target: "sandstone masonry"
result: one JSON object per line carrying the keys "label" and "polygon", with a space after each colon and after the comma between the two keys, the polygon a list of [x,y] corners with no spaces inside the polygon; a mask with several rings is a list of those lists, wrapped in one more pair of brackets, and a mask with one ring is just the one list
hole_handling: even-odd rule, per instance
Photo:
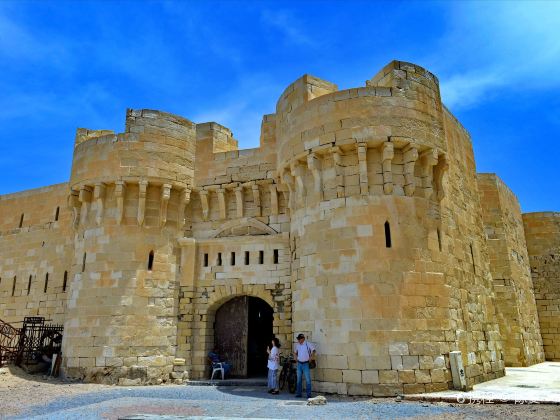
{"label": "sandstone masonry", "polygon": [[[275,113],[262,117],[260,148],[239,150],[230,130],[214,122],[198,124],[171,114],[149,110],[127,110],[125,132],[77,129],[70,182],[0,197],[0,319],[15,323],[32,314],[64,323],[63,370],[66,375],[92,381],[130,385],[208,377],[207,353],[218,343],[219,310],[240,297],[258,298],[272,312],[271,331],[289,349],[297,333],[304,332],[320,351],[314,385],[318,391],[357,395],[392,395],[449,389],[452,385],[449,352],[461,350],[468,386],[504,375],[504,366],[523,366],[560,358],[559,268],[560,218],[558,213],[521,214],[517,199],[495,174],[476,174],[471,137],[441,102],[437,77],[417,65],[393,60],[363,87],[340,91],[331,83],[306,74],[286,88],[277,102]],[[224,349],[237,361],[248,353],[247,324],[231,332],[246,347]]]}

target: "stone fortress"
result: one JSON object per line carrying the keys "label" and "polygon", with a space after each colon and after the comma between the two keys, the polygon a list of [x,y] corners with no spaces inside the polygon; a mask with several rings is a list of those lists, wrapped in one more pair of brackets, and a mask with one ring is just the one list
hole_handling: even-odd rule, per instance
{"label": "stone fortress", "polygon": [[254,375],[267,364],[261,358],[273,333],[288,351],[300,331],[318,346],[318,368],[313,372],[315,391],[377,396],[444,390],[453,386],[449,352],[460,350],[468,386],[504,375],[504,366],[526,366],[548,360],[560,360],[560,212],[522,214],[516,197],[495,174],[476,174],[470,135],[442,104],[437,77],[415,64],[393,61],[362,87],[339,91],[334,84],[306,74],[286,88],[277,102],[275,113],[263,116],[259,148],[239,150],[230,130],[214,122],[197,124],[178,116],[151,110],[127,110],[125,132],[77,129],[70,182],[0,197],[0,319],[16,324],[26,316],[40,316],[64,324],[63,371],[67,376],[108,383],[157,383],[209,377],[207,354],[216,345],[233,364],[235,376]]}

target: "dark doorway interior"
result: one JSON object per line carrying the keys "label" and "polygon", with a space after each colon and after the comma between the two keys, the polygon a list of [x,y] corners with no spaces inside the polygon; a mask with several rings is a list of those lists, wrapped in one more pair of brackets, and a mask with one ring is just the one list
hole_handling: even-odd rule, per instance
{"label": "dark doorway interior", "polygon": [[226,360],[232,364],[231,377],[246,377],[265,376],[267,372],[267,355],[266,350],[273,336],[273,310],[264,300],[253,297],[244,296],[231,299],[219,308],[216,313],[214,328],[214,338],[215,346]]}
{"label": "dark doorway interior", "polygon": [[268,371],[267,366],[268,355],[266,351],[268,345],[270,346],[273,335],[273,313],[272,309],[266,302],[259,298],[249,297],[249,304],[248,308],[249,312],[248,322],[249,326],[248,333],[248,376],[266,376]]}

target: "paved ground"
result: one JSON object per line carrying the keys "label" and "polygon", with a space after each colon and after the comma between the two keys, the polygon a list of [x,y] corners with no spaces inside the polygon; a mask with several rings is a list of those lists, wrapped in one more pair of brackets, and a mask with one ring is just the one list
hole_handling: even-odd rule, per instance
{"label": "paved ground", "polygon": [[[503,418],[512,419],[560,419],[560,404],[535,404],[535,395],[527,392],[543,392],[539,399],[546,393],[558,398],[558,384],[560,363],[547,363],[521,369],[508,369],[508,378],[499,383],[494,381],[476,387],[473,392],[492,392],[492,398],[470,398],[469,393],[436,393],[439,398],[444,394],[449,398],[447,402],[429,401],[397,401],[393,398],[355,398],[327,396],[328,402],[325,406],[307,406],[304,401],[286,393],[275,396],[268,394],[265,387],[244,383],[240,386],[198,386],[110,387],[86,388],[73,395],[67,392],[83,384],[47,384],[17,377],[17,380],[29,382],[32,388],[24,387],[23,383],[14,388],[13,384],[5,387],[0,399],[11,398],[17,403],[17,407],[12,404],[10,411],[0,412],[0,419],[157,419],[261,418],[284,419],[291,418],[336,419],[384,419],[388,418],[461,419]],[[515,404],[498,404],[506,394],[511,397],[524,396]]]}
{"label": "paved ground", "polygon": [[543,419],[560,418],[560,405],[528,405],[518,406],[506,405],[454,404],[439,402],[397,402],[393,399],[357,399],[328,396],[328,403],[323,406],[308,406],[301,399],[297,399],[290,394],[275,396],[268,395],[265,387],[219,387],[197,386],[158,386],[127,388],[118,387],[69,397],[62,397],[47,404],[41,404],[30,407],[13,418],[30,419],[117,419],[121,418],[136,419],[149,418],[145,415],[156,415],[150,418],[162,419],[191,418],[264,418],[365,419],[408,418],[449,419],[515,418],[524,419],[528,418]]}
{"label": "paved ground", "polygon": [[475,402],[479,401],[494,402],[509,402],[514,404],[533,403],[560,403],[560,362],[546,362],[523,368],[506,368],[506,376],[477,385],[469,392],[447,391],[410,396],[406,397],[437,401],[455,401]]}

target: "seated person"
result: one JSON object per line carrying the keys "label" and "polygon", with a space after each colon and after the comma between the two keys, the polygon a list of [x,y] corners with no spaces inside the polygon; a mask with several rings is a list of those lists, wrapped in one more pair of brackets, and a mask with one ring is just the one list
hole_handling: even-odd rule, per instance
{"label": "seated person", "polygon": [[208,359],[212,365],[215,363],[222,363],[222,366],[224,370],[224,376],[228,375],[230,371],[232,366],[228,363],[223,360],[219,353],[218,349],[215,347],[212,351],[208,353]]}

